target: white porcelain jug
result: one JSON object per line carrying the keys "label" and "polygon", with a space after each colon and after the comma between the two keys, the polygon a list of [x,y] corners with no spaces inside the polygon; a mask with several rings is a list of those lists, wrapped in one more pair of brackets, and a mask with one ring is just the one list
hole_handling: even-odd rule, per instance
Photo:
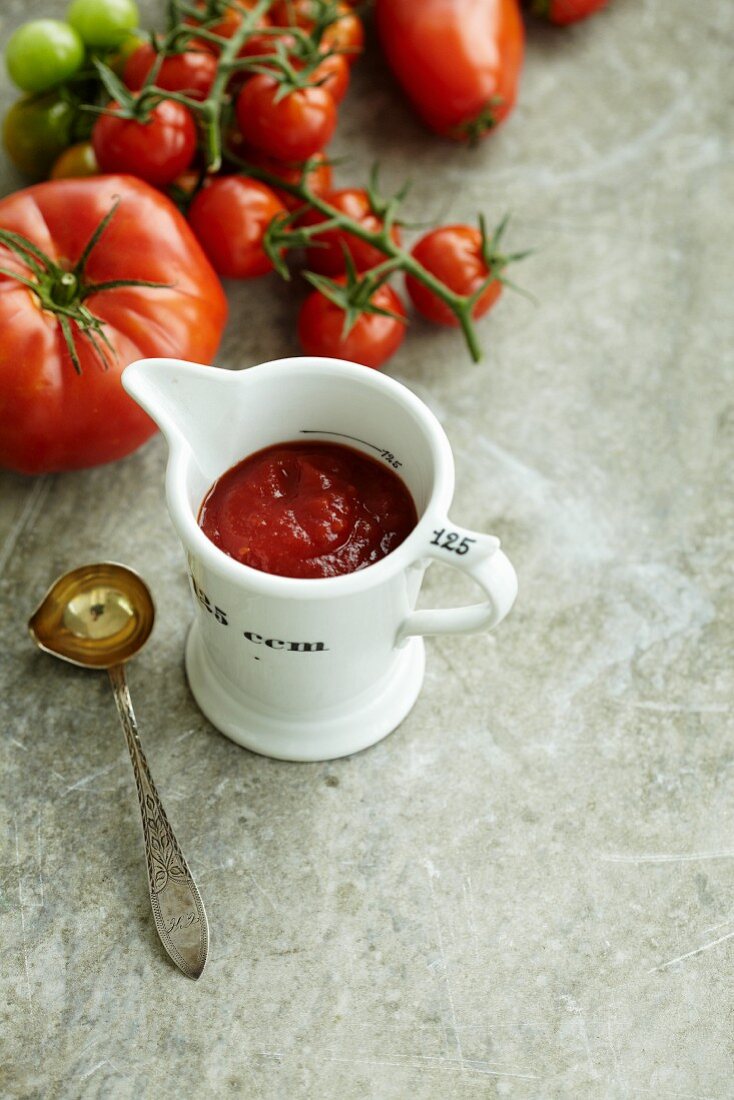
{"label": "white porcelain jug", "polygon": [[[496,625],[510,610],[518,590],[515,571],[494,537],[459,527],[447,517],[454,489],[454,462],[448,441],[436,417],[409,389],[377,371],[344,361],[298,356],[235,372],[168,359],[148,359],[133,363],[123,372],[123,386],[160,426],[170,450],[166,479],[167,501],[172,520],[185,549],[196,613],[186,646],[186,668],[191,690],[202,711],[221,732],[256,752],[283,759],[307,761],[337,758],[367,747],[391,732],[410,711],[420,690],[424,672],[423,635],[485,631]],[[209,540],[197,523],[201,501],[217,478],[243,458],[269,445],[302,439],[341,442],[389,465],[403,479],[415,500],[419,523],[405,541],[381,561],[349,574],[325,579],[296,579],[260,572],[229,557]],[[425,567],[433,558],[466,571],[484,589],[487,601],[467,607],[415,611]]]}

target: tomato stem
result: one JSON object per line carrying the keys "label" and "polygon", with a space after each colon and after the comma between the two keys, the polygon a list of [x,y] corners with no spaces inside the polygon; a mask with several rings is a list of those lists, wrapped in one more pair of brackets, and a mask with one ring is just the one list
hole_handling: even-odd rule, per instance
{"label": "tomato stem", "polygon": [[[411,253],[395,242],[391,235],[389,225],[384,225],[378,230],[367,229],[358,221],[353,219],[312,191],[305,179],[308,175],[307,166],[301,183],[291,183],[266,170],[250,164],[228,151],[228,157],[248,175],[301,199],[304,205],[311,206],[326,216],[328,223],[323,222],[313,227],[297,227],[295,235],[311,236],[333,226],[368,243],[384,253],[393,270],[401,270],[411,275],[434,293],[456,316],[472,360],[477,363],[483,357],[471,314],[474,299],[457,294],[424,267]],[[387,207],[393,206],[391,225],[394,221],[394,200]],[[282,246],[286,241],[275,241]]]}
{"label": "tomato stem", "polygon": [[54,303],[61,306],[69,306],[74,300],[77,295],[78,289],[78,281],[76,276],[71,272],[64,272],[51,284],[50,293],[51,298]]}
{"label": "tomato stem", "polygon": [[222,15],[223,8],[210,5],[203,12],[182,0],[172,0],[170,11],[173,24],[172,30],[162,46],[161,55],[169,49],[173,37],[180,39],[185,31],[180,21],[181,13],[196,21],[185,29],[191,39],[202,38],[219,46],[217,73],[205,101],[194,101],[176,94],[156,89],[150,72],[143,92],[160,91],[161,97],[177,99],[198,113],[201,125],[205,159],[208,172],[212,174],[220,170],[222,158],[222,115],[226,99],[226,87],[231,75],[232,68],[241,49],[256,29],[260,18],[272,7],[273,0],[260,0],[249,10],[238,4],[229,3],[242,13],[242,21],[229,39],[215,34],[206,27],[207,15],[211,21]]}

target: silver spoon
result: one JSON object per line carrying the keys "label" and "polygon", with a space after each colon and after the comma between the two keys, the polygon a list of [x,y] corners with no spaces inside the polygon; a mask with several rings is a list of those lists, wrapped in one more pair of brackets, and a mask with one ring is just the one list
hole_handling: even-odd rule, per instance
{"label": "silver spoon", "polygon": [[185,975],[198,980],[206,963],[209,940],[208,922],[201,898],[163,808],[141,746],[123,665],[144,646],[153,628],[155,611],[151,593],[141,578],[129,568],[115,563],[106,562],[83,566],[63,575],[54,583],[29,621],[29,632],[39,648],[66,661],[85,668],[108,671],[134,771],[142,819],[151,903],[157,931],[168,954]]}

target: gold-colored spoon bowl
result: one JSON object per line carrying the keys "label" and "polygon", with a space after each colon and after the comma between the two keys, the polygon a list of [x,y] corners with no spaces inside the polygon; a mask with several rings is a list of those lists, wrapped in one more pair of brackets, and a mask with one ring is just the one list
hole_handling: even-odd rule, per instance
{"label": "gold-colored spoon bowl", "polygon": [[152,632],[155,614],[152,596],[144,581],[133,570],[114,562],[87,564],[63,575],[53,584],[28,623],[31,637],[42,650],[77,666],[108,671],[133,767],[142,821],[152,911],[159,936],[170,957],[185,975],[195,980],[202,974],[208,953],[209,936],[208,923],[202,900],[164,809],[143,752],[125,674],[125,663],[141,649]]}
{"label": "gold-colored spoon bowl", "polygon": [[137,653],[147,641],[152,630],[155,616],[154,603],[148,587],[134,571],[118,563],[104,562],[82,566],[62,576],[54,583],[29,621],[29,630],[36,644],[43,650],[78,666],[103,670],[125,662]]}

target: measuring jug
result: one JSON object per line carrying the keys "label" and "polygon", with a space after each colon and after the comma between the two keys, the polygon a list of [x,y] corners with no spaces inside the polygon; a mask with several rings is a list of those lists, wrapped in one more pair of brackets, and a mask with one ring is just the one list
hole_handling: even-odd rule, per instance
{"label": "measuring jug", "polygon": [[[389,734],[411,710],[420,690],[424,673],[424,635],[484,632],[499,623],[512,607],[517,591],[516,573],[495,537],[463,528],[448,518],[454,487],[454,462],[448,439],[434,414],[406,387],[373,369],[340,360],[306,356],[283,359],[235,372],[163,358],[136,361],[123,371],[123,386],[159,425],[170,447],[165,489],[171,518],[185,550],[196,615],[186,644],[186,670],[194,699],[214,726],[238,743],[261,754],[288,760],[312,761],[340,757],[365,748]],[[202,501],[214,481],[239,461],[271,444],[302,439],[340,442],[391,466],[405,482],[415,501],[419,522],[405,541],[380,561],[348,574],[320,579],[298,579],[264,573],[232,559],[210,541],[196,522]],[[434,558],[468,573],[484,591],[485,601],[470,606],[431,610],[415,610],[425,568]]]}

